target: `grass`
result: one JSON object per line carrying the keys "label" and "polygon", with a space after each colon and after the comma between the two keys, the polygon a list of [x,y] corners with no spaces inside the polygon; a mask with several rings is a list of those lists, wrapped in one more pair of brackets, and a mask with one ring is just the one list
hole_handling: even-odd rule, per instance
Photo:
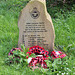
{"label": "grass", "polygon": [[[23,64],[18,64],[6,65],[4,62],[9,52],[13,47],[17,47],[18,41],[19,32],[17,23],[18,21],[19,14],[22,8],[26,5],[27,1],[23,0],[19,1],[20,0],[5,0],[7,1],[3,0],[0,0],[0,75],[25,75],[23,74],[30,75],[28,74],[33,75],[38,75],[45,74],[43,73],[39,70],[35,70],[34,72],[31,70],[26,66],[18,66]],[[72,9],[73,10],[68,11],[68,9],[65,13],[65,11],[63,11],[67,9],[63,9],[56,7],[52,8],[55,10],[53,10],[49,8],[48,7],[48,12],[51,14],[55,30],[55,36],[56,34],[55,43],[55,48],[59,50],[61,50],[67,53],[68,57],[69,57],[68,61],[69,65],[68,66],[71,70],[71,72],[67,75],[73,75],[73,74],[75,70],[75,68],[72,67],[75,67],[75,58],[74,60],[75,52],[75,11],[74,13],[75,4]],[[49,12],[52,10],[54,12]],[[61,13],[62,11],[63,13],[63,14]],[[59,10],[56,9],[61,9]],[[54,17],[53,15],[54,13]]]}

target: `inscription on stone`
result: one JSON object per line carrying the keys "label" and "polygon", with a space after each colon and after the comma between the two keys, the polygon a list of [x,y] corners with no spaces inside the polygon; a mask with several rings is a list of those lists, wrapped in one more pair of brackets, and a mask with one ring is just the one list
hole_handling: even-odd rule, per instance
{"label": "inscription on stone", "polygon": [[45,48],[45,49],[52,50],[53,50],[54,46],[54,35],[55,37],[54,33],[54,29],[50,15],[47,13],[45,0],[33,0],[29,2],[26,6],[21,12],[18,23],[19,31],[19,39],[18,46],[21,47],[21,44],[24,44],[26,48],[28,48],[32,46],[38,45]]}
{"label": "inscription on stone", "polygon": [[47,32],[47,29],[46,31],[44,22],[39,22],[37,23],[26,23],[25,32],[24,30],[25,34],[27,32]]}

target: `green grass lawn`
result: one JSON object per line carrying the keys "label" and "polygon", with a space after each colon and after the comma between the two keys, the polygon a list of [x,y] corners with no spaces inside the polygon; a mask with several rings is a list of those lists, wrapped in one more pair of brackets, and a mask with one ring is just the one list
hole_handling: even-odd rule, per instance
{"label": "green grass lawn", "polygon": [[[44,72],[43,74],[41,70],[37,70],[37,68],[34,72],[25,65],[22,67],[23,66],[18,66],[21,64],[16,64],[6,65],[4,62],[6,58],[7,57],[9,52],[13,47],[17,47],[18,43],[19,32],[17,22],[18,22],[18,18],[21,10],[27,3],[27,1],[23,0],[19,1],[21,0],[0,0],[0,75],[26,75],[24,74],[29,75],[46,75]],[[64,68],[59,70],[59,71],[62,70],[62,72],[60,73],[66,72],[66,74],[63,75],[67,75],[67,72],[68,71],[68,75],[74,75],[75,73],[75,57],[74,59],[75,55],[75,6],[74,4],[73,8],[71,7],[72,9],[69,11],[65,9],[64,10],[60,8],[56,7],[52,8],[55,10],[53,10],[49,8],[48,7],[48,11],[52,16],[53,23],[54,25],[56,38],[55,39],[55,49],[61,50],[65,52],[65,54],[66,52],[69,59],[67,60],[68,64],[68,66],[63,65]],[[69,68],[72,71],[70,71],[66,70],[65,67]],[[49,12],[52,10],[54,12]],[[63,12],[63,14],[60,13]],[[61,10],[56,10],[59,9]],[[63,11],[66,10],[65,12]],[[58,74],[61,75],[62,75],[62,74]],[[54,17],[53,15],[54,13]],[[57,75],[56,73],[55,75]]]}

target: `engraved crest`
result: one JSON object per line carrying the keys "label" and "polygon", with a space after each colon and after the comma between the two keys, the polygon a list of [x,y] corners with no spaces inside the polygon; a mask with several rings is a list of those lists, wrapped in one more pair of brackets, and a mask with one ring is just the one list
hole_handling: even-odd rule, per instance
{"label": "engraved crest", "polygon": [[40,13],[35,6],[32,11],[31,10],[30,14],[33,19],[37,19],[39,17]]}

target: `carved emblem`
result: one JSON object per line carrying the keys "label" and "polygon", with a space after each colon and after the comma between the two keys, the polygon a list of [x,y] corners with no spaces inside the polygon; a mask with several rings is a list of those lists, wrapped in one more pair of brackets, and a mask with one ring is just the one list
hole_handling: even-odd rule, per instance
{"label": "carved emblem", "polygon": [[30,14],[33,19],[37,19],[39,17],[40,13],[35,6],[32,11],[31,10]]}

